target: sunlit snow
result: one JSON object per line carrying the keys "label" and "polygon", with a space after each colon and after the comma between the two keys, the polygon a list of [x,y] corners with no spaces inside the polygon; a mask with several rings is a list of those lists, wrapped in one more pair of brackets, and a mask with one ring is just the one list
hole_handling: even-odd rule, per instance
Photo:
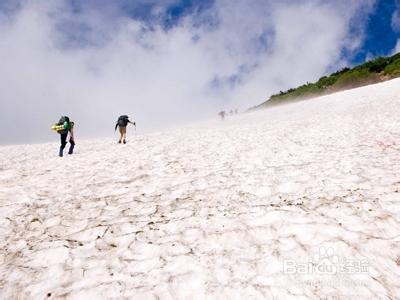
{"label": "sunlit snow", "polygon": [[47,144],[6,146],[0,147],[0,299],[52,298],[83,299],[113,298],[162,299],[391,299],[400,298],[400,79],[257,112],[228,117],[223,121],[215,120],[146,135],[128,128],[128,144],[117,144],[117,137],[106,140],[79,140],[79,124],[76,124],[76,154],[58,158],[58,134],[54,136],[55,142]]}

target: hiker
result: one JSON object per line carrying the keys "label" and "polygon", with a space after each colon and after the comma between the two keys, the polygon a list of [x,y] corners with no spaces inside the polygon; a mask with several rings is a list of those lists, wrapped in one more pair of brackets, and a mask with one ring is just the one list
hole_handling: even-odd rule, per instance
{"label": "hiker", "polygon": [[225,114],[225,111],[221,111],[217,114],[221,117],[221,120],[224,120],[226,112]]}
{"label": "hiker", "polygon": [[69,140],[70,146],[68,152],[69,155],[73,154],[74,147],[75,145],[73,129],[74,125],[74,122],[70,121],[69,117],[65,116],[62,116],[59,121],[58,123],[53,126],[53,129],[57,131],[60,135],[61,144],[59,150],[59,156],[63,158],[63,151],[67,143],[68,133],[69,135]]}
{"label": "hiker", "polygon": [[134,122],[132,123],[127,115],[123,115],[119,117],[115,126],[115,132],[118,126],[119,127],[120,137],[118,143],[121,143],[122,140],[125,145],[126,143],[126,128],[129,122],[135,126],[135,131],[136,129],[136,123]]}

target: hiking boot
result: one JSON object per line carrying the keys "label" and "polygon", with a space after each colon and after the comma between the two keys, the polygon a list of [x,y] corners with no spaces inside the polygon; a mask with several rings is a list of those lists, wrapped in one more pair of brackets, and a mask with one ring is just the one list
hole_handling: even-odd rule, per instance
{"label": "hiking boot", "polygon": [[59,151],[59,157],[63,157],[63,151],[61,148]]}
{"label": "hiking boot", "polygon": [[126,144],[126,140],[124,138],[123,143]]}
{"label": "hiking boot", "polygon": [[69,155],[73,154],[74,145],[71,145],[68,152]]}
{"label": "hiking boot", "polygon": [[121,140],[119,140],[118,142],[120,145],[121,141]]}

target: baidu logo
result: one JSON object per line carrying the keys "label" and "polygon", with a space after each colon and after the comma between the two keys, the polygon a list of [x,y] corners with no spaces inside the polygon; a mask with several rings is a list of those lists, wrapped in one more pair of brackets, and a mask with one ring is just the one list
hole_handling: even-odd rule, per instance
{"label": "baidu logo", "polygon": [[312,274],[325,275],[348,274],[363,274],[368,273],[369,265],[367,259],[357,259],[341,258],[334,254],[333,248],[329,248],[321,247],[317,253],[307,262],[299,262],[295,260],[289,259],[283,261],[283,272],[286,274]]}

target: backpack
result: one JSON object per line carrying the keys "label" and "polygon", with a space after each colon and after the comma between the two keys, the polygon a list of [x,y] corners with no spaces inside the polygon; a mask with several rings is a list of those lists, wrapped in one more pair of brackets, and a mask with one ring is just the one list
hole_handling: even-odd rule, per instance
{"label": "backpack", "polygon": [[67,133],[70,128],[70,121],[69,117],[65,116],[62,116],[59,121],[56,125],[59,126],[64,126],[57,130],[57,133],[62,134],[63,134]]}
{"label": "backpack", "polygon": [[123,115],[121,116],[120,116],[117,122],[118,126],[122,127],[126,127],[128,125],[129,117],[127,115]]}

